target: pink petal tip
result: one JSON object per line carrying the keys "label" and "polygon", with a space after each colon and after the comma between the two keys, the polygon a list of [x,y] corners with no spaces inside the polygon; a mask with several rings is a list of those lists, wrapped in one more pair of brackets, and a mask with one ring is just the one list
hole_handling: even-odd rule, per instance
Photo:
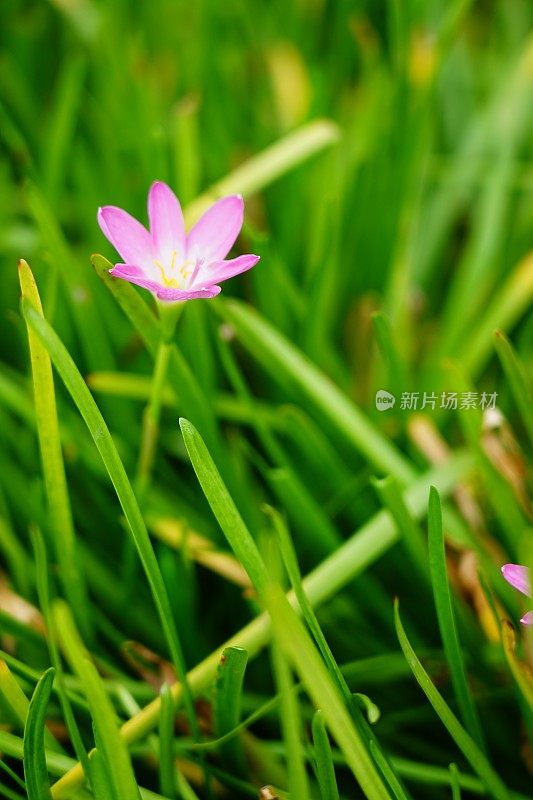
{"label": "pink petal tip", "polygon": [[521,565],[513,564],[504,564],[501,569],[504,579],[519,591],[528,596],[531,596],[529,573],[529,569]]}

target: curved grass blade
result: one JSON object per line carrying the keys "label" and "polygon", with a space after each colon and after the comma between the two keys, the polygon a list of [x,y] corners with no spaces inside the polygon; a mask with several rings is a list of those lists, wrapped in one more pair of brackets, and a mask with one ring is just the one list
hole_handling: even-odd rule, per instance
{"label": "curved grass blade", "polygon": [[188,454],[201,487],[221,528],[225,535],[237,558],[247,572],[256,589],[260,594],[268,581],[266,569],[258,549],[232,499],[221,477],[203,440],[194,426],[188,420],[181,418],[179,422]]}
{"label": "curved grass blade", "polygon": [[21,687],[13,675],[6,661],[2,658],[0,661],[0,694],[11,713],[21,728],[24,726],[28,710],[29,702]]}
{"label": "curved grass blade", "polygon": [[[48,352],[31,327],[27,324],[33,382],[35,410],[43,473],[56,547],[56,556],[60,565],[59,573],[66,596],[75,611],[77,622],[86,637],[90,638],[92,634],[87,594],[83,573],[78,562],[75,534],[61,446],[52,369]],[[30,302],[38,314],[43,315],[40,297],[31,269],[22,259],[19,263],[19,280],[23,298]]]}
{"label": "curved grass blade", "polygon": [[312,729],[317,778],[320,792],[321,800],[340,800],[337,785],[330,743],[326,728],[323,712],[320,709],[315,712],[312,722]]}
{"label": "curved grass blade", "polygon": [[[229,647],[224,649],[217,672],[214,689],[213,710],[214,735],[218,738],[223,737],[238,727],[241,716],[243,681],[248,659],[247,651],[243,648],[237,647]],[[240,738],[234,737],[219,748],[220,756],[241,775],[245,774],[245,763]]]}
{"label": "curved grass blade", "polygon": [[[5,660],[0,657],[0,693],[3,697],[21,729],[25,726],[30,703],[21,687],[9,668]],[[44,733],[46,746],[50,749],[57,751],[62,750],[50,731],[47,728]]]}
{"label": "curved grass blade", "polygon": [[418,683],[432,706],[454,741],[474,770],[481,779],[487,791],[497,800],[510,800],[510,795],[506,787],[492,768],[488,760],[448,706],[432,682],[415,653],[405,633],[399,614],[399,603],[396,599],[394,611],[396,629],[401,648],[410,667]]}
{"label": "curved grass blade", "polygon": [[401,487],[397,479],[390,475],[382,479],[374,479],[372,482],[383,505],[387,507],[393,518],[401,535],[407,551],[417,572],[417,576],[427,584],[427,554],[421,530],[404,502]]}
{"label": "curved grass blade", "polygon": [[24,773],[28,800],[51,800],[51,795],[44,748],[44,737],[46,713],[54,679],[55,670],[51,668],[43,674],[36,687],[30,703],[24,733]]}
{"label": "curved grass blade", "polygon": [[467,682],[467,678],[457,629],[450,588],[448,580],[440,498],[437,489],[432,486],[430,490],[428,509],[428,540],[430,572],[439,628],[457,702],[464,725],[481,750],[485,749],[483,736],[477,713]]}
{"label": "curved grass blade", "polygon": [[90,261],[95,271],[117,301],[122,310],[128,318],[143,340],[148,350],[155,356],[161,336],[159,323],[155,315],[149,306],[131,284],[126,281],[116,278],[108,273],[113,268],[113,264],[101,254],[92,254]]}
{"label": "curved grass blade", "polygon": [[22,306],[24,316],[48,351],[55,366],[73,399],[89,430],[109,474],[122,508],[146,575],[174,665],[184,689],[183,699],[192,729],[198,736],[198,726],[192,698],[188,685],[186,669],[168,595],[144,521],[124,467],[106,424],[91,394],[70,355],[55,332],[27,300],[23,299]]}
{"label": "curved grass blade", "polygon": [[335,679],[347,705],[351,703],[351,693],[323,633],[315,613],[303,589],[301,575],[296,553],[287,527],[282,517],[276,509],[267,506],[266,510],[272,519],[283,561],[293,590],[302,614],[331,674]]}
{"label": "curved grass blade", "polygon": [[386,780],[392,792],[392,796],[397,800],[408,800],[407,796],[402,785],[390,763],[385,757],[381,750],[377,745],[375,741],[371,739],[370,744],[370,750]]}
{"label": "curved grass blade", "polygon": [[230,545],[248,573],[272,620],[274,634],[287,658],[299,675],[314,703],[322,707],[329,727],[346,757],[347,763],[369,799],[388,798],[388,794],[377,770],[358,732],[355,728],[338,690],[302,623],[279,586],[272,583],[253,539],[245,525],[199,433],[188,420],[180,419],[180,425],[188,454],[203,491]]}

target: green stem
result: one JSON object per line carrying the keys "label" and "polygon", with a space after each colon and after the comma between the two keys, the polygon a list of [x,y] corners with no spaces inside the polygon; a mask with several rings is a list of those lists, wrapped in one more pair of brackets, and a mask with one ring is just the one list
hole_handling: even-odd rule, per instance
{"label": "green stem", "polygon": [[144,411],[141,439],[141,447],[139,455],[135,485],[136,493],[142,507],[150,481],[156,454],[159,436],[159,425],[164,392],[171,350],[171,343],[162,339],[159,344],[155,362],[150,397]]}
{"label": "green stem", "polygon": [[[159,437],[159,425],[173,338],[177,322],[182,312],[184,303],[177,303],[170,306],[159,305],[160,327],[160,336],[156,351],[149,397],[142,417],[141,444],[134,483],[135,492],[139,505],[143,508],[150,483],[156,456]],[[124,608],[129,605],[135,585],[137,563],[135,546],[129,537],[124,542],[122,557],[122,574],[124,589]]]}
{"label": "green stem", "polygon": [[141,440],[141,448],[139,456],[135,486],[137,495],[141,504],[149,485],[158,445],[160,416],[168,370],[172,343],[178,321],[181,316],[185,303],[176,303],[171,305],[165,304],[159,304],[160,330],[160,337],[155,358],[150,395],[143,417],[143,424]]}

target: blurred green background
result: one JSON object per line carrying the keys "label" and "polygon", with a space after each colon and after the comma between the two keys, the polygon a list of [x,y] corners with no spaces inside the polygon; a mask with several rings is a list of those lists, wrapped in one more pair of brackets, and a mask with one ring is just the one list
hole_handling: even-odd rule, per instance
{"label": "blurred green background", "polygon": [[[230,178],[231,190],[245,192],[246,217],[238,249],[262,255],[257,268],[225,285],[221,300],[188,303],[176,339],[193,375],[196,395],[181,396],[178,374],[163,414],[158,459],[143,510],[156,539],[165,541],[160,521],[169,517],[220,545],[223,540],[190,469],[176,423],[180,414],[192,419],[206,438],[243,517],[257,537],[268,526],[260,504],[273,502],[289,519],[303,572],[313,568],[382,506],[369,478],[387,471],[369,444],[359,448],[284,367],[284,351],[241,328],[224,302],[231,295],[248,303],[368,415],[382,439],[397,446],[413,474],[437,460],[444,448],[468,447],[477,464],[470,511],[460,504],[449,560],[467,663],[495,768],[517,792],[530,790],[532,717],[504,665],[497,629],[469,559],[473,552],[492,569],[488,582],[514,621],[519,612],[519,597],[498,583],[498,567],[505,561],[527,560],[531,526],[527,393],[518,399],[495,354],[493,334],[500,327],[512,341],[526,386],[533,371],[533,130],[533,5],[527,0],[349,2],[345,0],[208,0],[182,1],[2,0],[0,14],[0,547],[8,595],[37,604],[29,523],[39,523],[49,544],[53,590],[61,593],[52,526],[47,515],[33,416],[26,329],[19,312],[18,258],[26,258],[35,273],[47,318],[63,340],[96,397],[130,475],[134,475],[152,365],[141,339],[90,265],[91,252],[116,257],[95,223],[98,205],[119,205],[146,223],[146,193],[155,178],[169,183],[185,205],[280,140],[263,175],[242,187]],[[96,633],[90,649],[117,680],[134,679],[140,704],[153,696],[144,673],[124,656],[124,640],[133,639],[167,656],[145,581],[126,543],[118,505],[85,429],[61,384],[56,381],[61,432],[80,560],[89,589]],[[322,608],[319,617],[339,663],[375,656],[401,657],[393,625],[392,598],[399,595],[414,645],[433,654],[432,673],[453,706],[426,571],[414,578],[411,556],[398,544]],[[246,622],[254,610],[232,583],[198,565],[180,549],[158,541],[157,553],[191,668]],[[417,689],[403,663],[378,677],[364,671],[353,691],[369,691],[382,710],[379,738],[392,754],[443,768],[462,758]],[[502,416],[488,429],[479,412],[409,414],[397,405],[385,414],[375,408],[374,394],[381,387],[393,392],[496,391]],[[2,637],[2,647],[35,670],[49,666],[47,650],[2,614],[13,640]],[[273,691],[266,655],[250,666],[245,711],[255,710]],[[277,723],[270,718],[256,732],[279,757]],[[428,779],[414,797],[450,797],[450,792]],[[138,758],[144,785],[158,789],[152,763]]]}

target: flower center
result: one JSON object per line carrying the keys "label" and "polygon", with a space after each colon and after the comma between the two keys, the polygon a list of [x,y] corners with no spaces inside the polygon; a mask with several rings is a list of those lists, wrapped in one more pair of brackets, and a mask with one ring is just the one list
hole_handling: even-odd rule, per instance
{"label": "flower center", "polygon": [[153,260],[160,274],[162,283],[165,287],[179,289],[186,289],[190,278],[195,270],[195,261],[190,259],[184,261],[177,269],[176,262],[177,252],[173,250],[170,266],[166,269],[164,265],[157,259]]}

